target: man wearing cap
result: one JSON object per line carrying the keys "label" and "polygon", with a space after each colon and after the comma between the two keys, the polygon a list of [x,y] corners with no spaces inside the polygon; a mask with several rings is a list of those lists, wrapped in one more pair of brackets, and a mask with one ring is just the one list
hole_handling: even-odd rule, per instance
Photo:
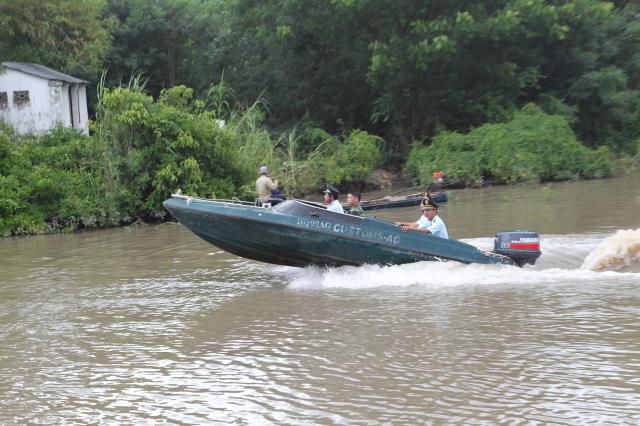
{"label": "man wearing cap", "polygon": [[258,196],[263,203],[269,202],[271,197],[271,190],[277,190],[278,186],[278,181],[273,182],[269,176],[270,172],[267,166],[262,165],[264,166],[260,166],[259,171],[260,176],[256,181],[256,192]]}
{"label": "man wearing cap", "polygon": [[323,191],[324,193],[324,201],[327,206],[327,210],[340,213],[345,213],[342,206],[338,199],[340,192],[334,187],[330,184],[327,184],[327,188]]}
{"label": "man wearing cap", "polygon": [[400,226],[403,232],[406,232],[409,228],[419,232],[427,233],[440,238],[448,239],[448,233],[445,225],[441,218],[437,214],[437,205],[432,201],[430,197],[427,196],[422,200],[421,207],[422,216],[415,222],[396,222],[396,224]]}

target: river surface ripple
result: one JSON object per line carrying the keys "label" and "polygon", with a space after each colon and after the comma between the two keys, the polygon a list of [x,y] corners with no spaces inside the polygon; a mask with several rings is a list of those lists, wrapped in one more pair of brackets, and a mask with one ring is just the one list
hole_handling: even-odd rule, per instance
{"label": "river surface ripple", "polygon": [[[538,221],[539,227],[523,224],[541,231],[544,255],[536,266],[524,268],[425,262],[392,267],[286,268],[244,260],[204,243],[177,224],[62,235],[0,240],[0,424],[367,424],[640,424],[640,271],[635,263],[614,271],[598,272],[581,267],[585,258],[609,240],[617,230],[640,228],[633,196],[640,197],[637,186],[628,203],[616,210],[616,218],[600,227],[589,219],[583,228],[572,223],[567,233],[556,232],[559,225],[546,217]],[[490,246],[493,226],[480,238],[474,216],[478,194],[460,191],[457,203],[442,210],[455,234],[480,247]],[[555,186],[536,189],[530,209],[546,204],[549,191],[565,190]],[[498,200],[515,189],[490,189],[487,196]],[[469,205],[469,226],[453,224]],[[578,191],[592,192],[595,184],[578,184]],[[412,209],[384,215],[416,216]]]}

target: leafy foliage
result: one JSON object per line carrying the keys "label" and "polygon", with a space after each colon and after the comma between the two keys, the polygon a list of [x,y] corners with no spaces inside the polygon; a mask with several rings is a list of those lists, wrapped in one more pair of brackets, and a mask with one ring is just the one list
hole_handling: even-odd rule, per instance
{"label": "leafy foliage", "polygon": [[4,125],[0,130],[0,235],[22,234],[35,233],[47,230],[58,230],[108,226],[119,224],[119,217],[111,215],[102,200],[102,185],[101,176],[96,166],[96,151],[91,139],[72,130],[59,128],[41,138],[26,137],[20,138]]}
{"label": "leafy foliage", "polygon": [[[607,146],[615,153],[636,154],[635,139],[640,135],[638,93],[640,82],[640,9],[637,2],[593,0],[547,0],[445,1],[417,2],[413,0],[309,0],[304,2],[284,0],[176,0],[59,0],[11,2],[0,0],[0,54],[5,59],[44,63],[97,83],[101,69],[109,68],[108,86],[114,87],[139,72],[148,80],[147,91],[157,97],[163,89],[183,85],[193,88],[199,99],[232,110],[261,98],[269,108],[263,110],[263,123],[277,131],[293,127],[318,127],[334,135],[361,129],[385,137],[384,160],[391,167],[404,163],[410,141],[428,139],[444,130],[465,132],[486,123],[507,120],[526,103],[534,102],[572,115],[571,127],[590,147]],[[237,104],[227,104],[208,90],[233,87]]]}
{"label": "leafy foliage", "polygon": [[[572,125],[577,134],[592,146],[606,145],[616,152],[634,153],[633,137],[637,132],[636,127],[627,127],[638,113],[633,98],[639,83],[640,59],[636,47],[640,42],[639,11],[633,2],[608,2],[597,0],[565,0],[554,2],[543,0],[504,0],[487,2],[436,1],[426,4],[409,0],[349,0],[293,2],[282,0],[229,0],[221,4],[226,18],[206,52],[218,76],[224,68],[229,82],[243,101],[263,95],[271,107],[268,124],[288,127],[302,118],[331,133],[345,132],[352,128],[360,128],[385,136],[385,161],[392,165],[404,162],[410,141],[432,137],[443,130],[466,131],[485,123],[507,120],[527,102],[545,102],[555,98],[554,106],[574,115]],[[595,81],[595,86],[583,92],[584,81],[613,67],[630,77],[610,96],[601,101],[598,85],[605,81]],[[597,129],[592,125],[595,115],[600,119]]]}
{"label": "leafy foliage", "polygon": [[149,89],[153,95],[158,95],[163,88],[187,83],[202,91],[211,83],[211,55],[208,51],[219,31],[219,22],[222,18],[218,3],[189,0],[160,0],[151,2],[146,0],[108,0],[106,15],[117,22],[112,33],[113,39],[112,46],[108,53],[108,60],[112,82],[126,80],[131,74],[142,73],[149,81]]}
{"label": "leafy foliage", "polygon": [[609,67],[600,70],[588,73],[580,77],[571,87],[569,93],[576,102],[578,109],[578,127],[584,140],[593,146],[605,145],[616,151],[631,153],[635,152],[635,140],[640,134],[640,90],[628,90],[628,78],[624,71],[615,67]]}
{"label": "leafy foliage", "polygon": [[98,75],[102,69],[104,56],[108,48],[112,22],[108,19],[103,19],[101,14],[105,4],[105,0],[24,0],[18,1],[0,0],[0,57],[7,60],[39,63],[79,74],[85,77]]}
{"label": "leafy foliage", "polygon": [[486,124],[465,135],[453,132],[444,132],[438,135],[430,146],[413,145],[405,169],[406,174],[423,183],[428,183],[434,170],[446,170],[449,176],[470,185],[479,185],[487,181],[502,183],[514,183],[530,181],[544,181],[561,180],[580,177],[587,178],[608,176],[614,171],[611,156],[606,146],[591,151],[577,141],[565,118],[545,114],[540,108],[530,104],[517,113],[511,121],[499,124]]}
{"label": "leafy foliage", "polygon": [[216,118],[206,111],[195,113],[190,110],[192,90],[183,86],[163,90],[158,101],[143,92],[139,85],[133,84],[130,88],[103,89],[100,98],[96,131],[97,137],[104,149],[104,174],[109,196],[114,197],[119,210],[143,218],[163,217],[164,213],[160,203],[178,188],[190,194],[208,197],[232,197],[236,187],[240,186],[249,176],[247,168],[237,161],[238,137],[234,132],[220,127]]}
{"label": "leafy foliage", "polygon": [[250,0],[230,0],[222,3],[226,20],[226,24],[213,45],[216,64],[223,64],[226,78],[235,89],[240,100],[247,102],[258,97],[266,98],[270,106],[270,122],[274,127],[294,125],[307,114],[315,124],[334,134],[344,126],[350,128],[367,126],[371,108],[371,89],[366,83],[365,77],[370,59],[369,46],[375,39],[373,32],[378,31],[380,10],[369,1],[353,2],[314,0],[299,2],[284,0],[268,0],[257,2]]}
{"label": "leafy foliage", "polygon": [[[301,195],[316,191],[325,182],[331,182],[335,185],[353,184],[365,181],[372,171],[380,163],[383,142],[381,138],[360,130],[355,130],[343,137],[334,137],[317,128],[308,128],[298,137],[292,135],[288,138],[283,150],[278,151],[286,154],[286,160],[282,162],[283,167],[275,167],[280,173],[285,186],[295,195]],[[304,146],[305,138],[321,139],[314,150],[305,157],[298,156],[297,151],[299,146]]]}
{"label": "leafy foliage", "polygon": [[[163,90],[157,100],[144,92],[144,84],[140,78],[133,78],[127,87],[101,88],[96,120],[92,125],[93,137],[87,137],[69,129],[59,128],[40,137],[29,136],[19,137],[7,126],[0,127],[0,235],[31,233],[54,230],[109,226],[120,223],[130,223],[136,219],[155,220],[166,216],[161,202],[178,188],[191,195],[213,198],[229,198],[239,195],[248,199],[254,199],[253,186],[258,165],[271,164],[276,173],[280,173],[289,192],[299,194],[316,188],[327,179],[337,184],[365,179],[379,160],[382,140],[363,131],[354,131],[341,138],[332,137],[318,129],[308,128],[301,134],[328,139],[309,153],[298,149],[299,137],[294,130],[274,139],[262,123],[261,103],[257,102],[247,110],[220,108],[220,90],[211,90],[215,98],[192,101],[193,90],[182,85]],[[229,123],[223,126],[217,114],[223,112]],[[209,111],[207,105],[213,105],[216,111]]]}

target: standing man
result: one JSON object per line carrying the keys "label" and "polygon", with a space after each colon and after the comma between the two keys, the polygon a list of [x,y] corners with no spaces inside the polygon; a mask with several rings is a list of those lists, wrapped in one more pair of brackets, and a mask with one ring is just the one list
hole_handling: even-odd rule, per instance
{"label": "standing man", "polygon": [[340,213],[345,213],[342,206],[338,199],[340,192],[334,187],[330,184],[327,183],[327,187],[324,191],[324,201],[327,206],[327,210]]}
{"label": "standing man", "polygon": [[269,203],[271,196],[271,191],[277,190],[278,186],[278,181],[273,182],[268,175],[270,175],[270,171],[267,166],[262,165],[259,169],[259,173],[260,175],[256,181],[256,192],[262,203]]}
{"label": "standing man", "polygon": [[347,213],[351,215],[358,216],[365,216],[362,207],[360,206],[361,194],[359,191],[350,191],[348,194],[347,200],[350,207],[349,211]]}
{"label": "standing man", "polygon": [[427,233],[440,238],[448,239],[448,233],[445,225],[441,218],[437,214],[437,205],[432,201],[430,197],[426,196],[421,203],[421,208],[422,216],[415,222],[396,222],[396,224],[400,226],[403,232],[406,232],[409,228],[419,232]]}

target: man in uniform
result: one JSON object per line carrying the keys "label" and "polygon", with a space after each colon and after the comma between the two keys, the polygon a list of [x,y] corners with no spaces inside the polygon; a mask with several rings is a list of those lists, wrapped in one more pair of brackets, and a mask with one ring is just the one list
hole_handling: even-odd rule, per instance
{"label": "man in uniform", "polygon": [[351,215],[360,216],[365,216],[362,207],[360,206],[361,194],[359,191],[352,191],[348,193],[347,201],[350,207],[349,211],[347,213]]}
{"label": "man in uniform", "polygon": [[273,182],[268,175],[270,175],[270,171],[267,166],[262,165],[264,166],[260,166],[259,171],[260,176],[256,181],[256,192],[262,203],[266,203],[270,202],[271,196],[271,191],[277,190],[278,186],[278,181]]}
{"label": "man in uniform", "polygon": [[400,226],[403,232],[406,232],[409,228],[419,232],[427,233],[440,238],[448,239],[448,233],[445,225],[441,218],[437,214],[437,210],[438,206],[431,199],[427,194],[420,205],[422,214],[416,222],[396,222],[396,224]]}
{"label": "man in uniform", "polygon": [[327,206],[327,210],[335,212],[344,213],[343,207],[342,206],[338,199],[340,192],[334,187],[330,184],[327,183],[326,189],[324,191],[324,201]]}

